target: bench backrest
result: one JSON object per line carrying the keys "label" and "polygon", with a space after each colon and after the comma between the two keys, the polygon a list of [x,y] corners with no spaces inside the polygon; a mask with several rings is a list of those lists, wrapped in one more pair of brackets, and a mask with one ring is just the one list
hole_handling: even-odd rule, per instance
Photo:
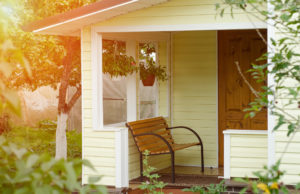
{"label": "bench backrest", "polygon": [[[154,118],[153,118],[142,120],[135,121],[126,123],[126,125],[130,130],[133,136],[144,133],[153,133],[157,134],[161,136],[171,144],[175,144],[171,134],[165,119],[162,117],[156,117]],[[158,152],[162,150],[166,150],[167,146],[161,139],[152,135],[148,135],[146,136],[134,137],[134,140],[140,152],[142,152],[146,150],[148,150],[153,153]]]}

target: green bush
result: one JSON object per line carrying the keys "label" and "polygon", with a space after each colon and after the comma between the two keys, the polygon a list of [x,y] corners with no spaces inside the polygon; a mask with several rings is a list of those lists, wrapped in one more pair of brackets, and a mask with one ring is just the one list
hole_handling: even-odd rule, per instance
{"label": "green bush", "polygon": [[[9,141],[21,147],[27,148],[31,152],[38,154],[48,153],[52,156],[55,156],[55,137],[56,127],[48,127],[51,125],[47,125],[47,127],[38,128],[24,127],[25,126],[14,127],[9,131],[3,134]],[[81,158],[82,152],[82,134],[75,131],[67,131],[68,153],[68,158]]]}
{"label": "green bush", "polygon": [[210,184],[210,185],[206,187],[200,186],[196,186],[189,188],[183,189],[183,191],[188,191],[201,194],[219,194],[227,191],[226,188],[225,183],[224,185],[225,181],[223,180],[218,184]]}
{"label": "green bush", "polygon": [[14,143],[8,143],[4,137],[0,135],[0,193],[5,194],[9,194],[13,193],[18,194],[26,194],[30,193],[39,194],[59,194],[77,192],[84,194],[85,193],[106,193],[106,189],[102,186],[97,186],[93,184],[99,181],[100,177],[94,177],[89,180],[89,184],[85,186],[81,186],[80,177],[82,164],[94,170],[91,164],[87,160],[74,159],[67,161],[63,159],[56,160],[47,154],[38,155],[29,152],[24,148],[19,149]]}
{"label": "green bush", "polygon": [[149,179],[145,182],[142,182],[140,186],[138,187],[142,190],[146,191],[146,193],[151,194],[164,194],[163,189],[167,184],[162,181],[157,180],[160,176],[156,173],[152,173],[157,169],[149,165],[148,159],[149,155],[149,151],[147,150],[143,153],[145,157],[143,160],[143,163],[145,167],[145,168],[143,171],[143,175]]}

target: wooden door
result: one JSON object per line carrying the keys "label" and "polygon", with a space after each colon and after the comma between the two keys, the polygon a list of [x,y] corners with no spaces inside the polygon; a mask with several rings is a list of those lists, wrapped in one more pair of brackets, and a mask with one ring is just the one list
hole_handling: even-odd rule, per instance
{"label": "wooden door", "polygon": [[[233,31],[219,31],[218,34],[218,92],[218,99],[219,143],[219,166],[223,167],[224,147],[223,149],[224,141],[223,130],[230,129],[244,129],[263,130],[267,130],[267,111],[265,110],[257,114],[256,117],[245,119],[245,113],[243,110],[248,107],[248,104],[255,99],[255,97],[239,72],[236,63],[238,63],[243,74],[255,90],[259,91],[262,85],[257,83],[256,82],[247,71],[252,68],[251,64],[254,63],[258,64],[264,62],[257,62],[256,59],[266,52],[267,48],[266,45],[258,34],[256,30],[235,30]],[[266,38],[266,30],[259,30],[265,38]]]}

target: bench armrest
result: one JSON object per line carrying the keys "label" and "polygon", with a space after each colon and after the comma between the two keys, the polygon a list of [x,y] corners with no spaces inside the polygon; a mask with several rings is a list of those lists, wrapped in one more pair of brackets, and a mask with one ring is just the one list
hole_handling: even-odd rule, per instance
{"label": "bench armrest", "polygon": [[149,136],[155,136],[162,140],[168,147],[170,151],[170,153],[173,153],[174,152],[171,145],[170,144],[167,140],[160,135],[159,135],[155,133],[139,133],[141,134],[133,135],[133,137]]}
{"label": "bench armrest", "polygon": [[203,146],[202,141],[199,135],[192,129],[188,127],[184,126],[178,126],[174,127],[168,127],[167,129],[173,130],[171,129],[177,129],[181,128],[186,129],[192,132],[197,138],[201,146]]}

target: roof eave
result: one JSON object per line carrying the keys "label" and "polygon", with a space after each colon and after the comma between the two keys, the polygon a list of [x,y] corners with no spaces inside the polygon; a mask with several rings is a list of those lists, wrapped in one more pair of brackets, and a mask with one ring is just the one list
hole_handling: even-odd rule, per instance
{"label": "roof eave", "polygon": [[80,36],[80,29],[85,26],[100,22],[111,18],[120,15],[125,14],[129,12],[148,7],[152,6],[152,5],[168,1],[169,0],[102,0],[104,1],[97,2],[90,5],[78,8],[65,13],[49,17],[39,21],[33,22],[23,27],[24,31],[32,32],[36,33],[53,35],[76,36]]}

